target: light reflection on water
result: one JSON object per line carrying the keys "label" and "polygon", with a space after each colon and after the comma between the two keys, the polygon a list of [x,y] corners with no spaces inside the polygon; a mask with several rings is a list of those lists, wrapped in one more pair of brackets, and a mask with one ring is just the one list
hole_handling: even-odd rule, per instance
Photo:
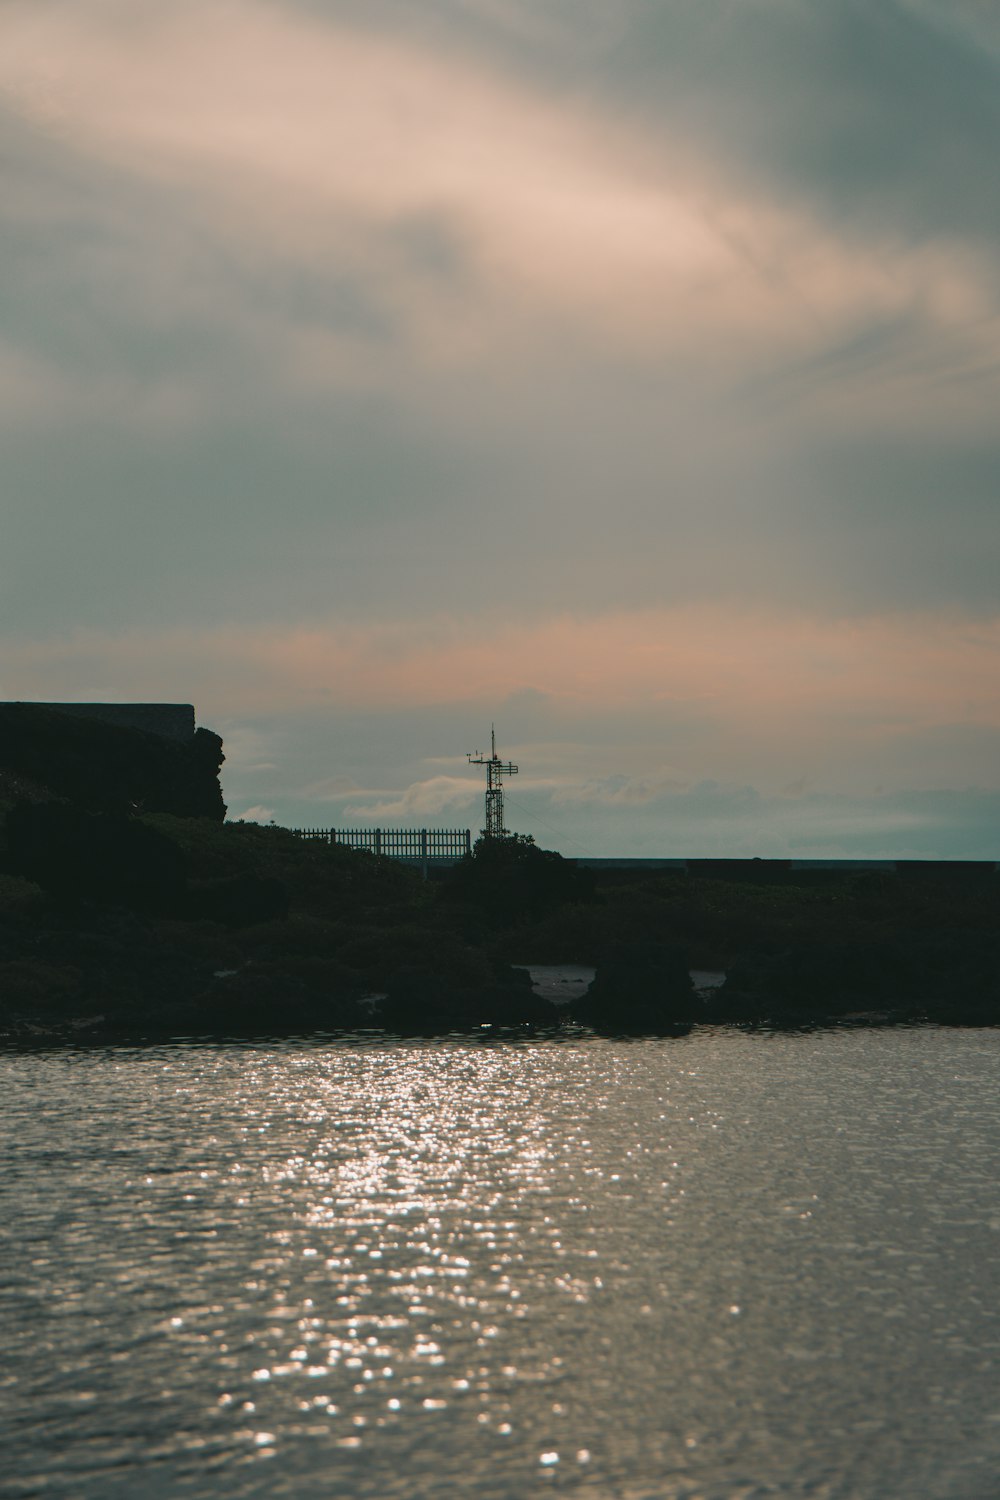
{"label": "light reflection on water", "polygon": [[1000,1033],[923,1030],[767,1037],[699,1031],[683,1041],[202,1047],[12,1055],[0,1059],[8,1146],[3,1172],[0,1396],[13,1413],[0,1494],[73,1496],[522,1497],[558,1490],[622,1497],[975,1497],[1000,1495],[998,1102],[995,1085]]}

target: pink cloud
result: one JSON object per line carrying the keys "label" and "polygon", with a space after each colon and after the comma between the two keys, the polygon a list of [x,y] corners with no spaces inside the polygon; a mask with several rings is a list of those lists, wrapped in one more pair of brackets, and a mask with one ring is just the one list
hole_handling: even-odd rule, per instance
{"label": "pink cloud", "polygon": [[[461,366],[486,354],[494,361],[531,343],[548,351],[555,336],[644,359],[678,356],[718,378],[720,352],[729,370],[760,367],[761,357],[797,358],[876,320],[916,314],[928,328],[952,330],[951,371],[989,370],[996,355],[995,291],[988,270],[968,251],[943,243],[914,250],[895,243],[868,243],[822,224],[807,207],[767,195],[684,143],[655,143],[594,106],[555,100],[483,61],[250,1],[178,0],[168,7],[150,0],[7,0],[0,64],[0,92],[37,128],[173,198],[177,211],[249,265],[261,257],[364,278],[400,323],[418,361]],[[271,359],[284,378],[312,382],[374,379],[379,353],[326,328],[272,326]],[[407,233],[432,219],[449,227],[462,261],[460,274],[445,276],[406,251]],[[880,396],[879,409],[910,420],[933,373],[910,359]],[[964,389],[952,417],[981,421],[990,406]],[[871,419],[869,383],[866,401],[848,397],[844,420]],[[268,336],[261,311],[235,307],[230,314]]]}
{"label": "pink cloud", "polygon": [[945,723],[1000,725],[995,665],[1000,644],[1000,618],[976,620],[931,614],[833,619],[786,613],[743,613],[720,606],[683,606],[587,617],[560,615],[489,630],[482,621],[440,619],[354,627],[337,621],[305,628],[181,630],[115,636],[83,631],[64,639],[0,644],[0,664],[9,697],[144,696],[154,680],[162,697],[208,694],[216,714],[232,715],[328,706],[357,712],[431,704],[494,703],[529,689],[568,711],[682,710],[708,720],[738,722],[745,741],[775,730],[805,740],[826,735],[836,720],[861,737],[891,737],[899,727]]}

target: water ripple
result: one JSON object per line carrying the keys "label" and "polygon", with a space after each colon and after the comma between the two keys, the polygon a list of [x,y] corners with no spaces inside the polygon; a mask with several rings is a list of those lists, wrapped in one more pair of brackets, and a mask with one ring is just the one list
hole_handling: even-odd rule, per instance
{"label": "water ripple", "polygon": [[477,1046],[467,1042],[307,1046],[191,1047],[11,1055],[0,1059],[8,1147],[2,1172],[1,1391],[13,1417],[0,1490],[6,1496],[176,1496],[525,1497],[560,1489],[602,1496],[714,1497],[986,1497],[1000,1469],[998,1191],[997,1033],[922,1031],[769,1038],[699,1031],[683,1041]]}

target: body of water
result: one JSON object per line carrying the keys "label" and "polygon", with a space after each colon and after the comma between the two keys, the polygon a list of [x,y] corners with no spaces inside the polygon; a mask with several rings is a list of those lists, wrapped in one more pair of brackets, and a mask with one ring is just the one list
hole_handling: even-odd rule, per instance
{"label": "body of water", "polygon": [[0,1059],[3,1128],[0,1404],[6,1416],[0,1495],[90,1500],[245,1497],[520,1500],[553,1491],[634,1500],[896,1500],[991,1500],[1000,1495],[1000,1194],[998,1178],[1000,1032],[919,1029],[779,1035],[697,1030],[685,1039],[625,1042],[593,1038],[517,1043],[351,1041],[6,1053]]}

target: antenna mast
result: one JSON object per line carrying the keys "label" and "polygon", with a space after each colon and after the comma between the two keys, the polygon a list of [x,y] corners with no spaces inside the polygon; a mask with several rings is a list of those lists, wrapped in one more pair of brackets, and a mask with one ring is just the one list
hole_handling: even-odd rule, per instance
{"label": "antenna mast", "polygon": [[491,726],[491,755],[488,759],[479,752],[467,756],[469,763],[475,765],[485,765],[487,769],[487,787],[485,796],[486,825],[483,831],[485,837],[502,839],[511,835],[504,825],[502,777],[518,774],[518,766],[510,762],[502,762],[497,756],[495,742],[495,726]]}

